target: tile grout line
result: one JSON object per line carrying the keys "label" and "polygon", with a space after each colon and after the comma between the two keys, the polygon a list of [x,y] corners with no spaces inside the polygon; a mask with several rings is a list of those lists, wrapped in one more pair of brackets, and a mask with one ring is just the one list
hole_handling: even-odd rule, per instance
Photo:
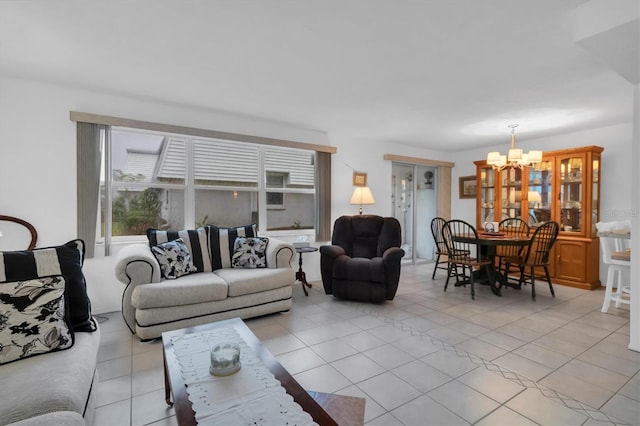
{"label": "tile grout line", "polygon": [[[594,365],[596,367],[604,368],[608,370],[606,367],[602,367],[598,366],[586,361],[580,360],[578,357],[584,354],[596,346],[605,339],[613,334],[617,331],[611,331],[611,332],[594,344],[580,353],[572,357],[567,361],[563,364],[539,379],[542,380],[557,371],[564,366],[575,360],[586,363],[590,365]],[[544,334],[539,337],[550,335],[554,331],[558,330],[566,326],[568,323]],[[571,321],[571,323],[587,316],[592,312],[587,312],[578,317]],[[603,406],[617,394],[613,393],[602,405]],[[528,342],[532,344],[537,344],[534,342]],[[587,405],[590,409],[594,409],[593,408]],[[537,345],[543,348],[544,346]],[[578,402],[582,404],[579,400]],[[601,412],[600,410],[597,411]]]}
{"label": "tile grout line", "polygon": [[623,425],[627,424],[603,412],[577,400],[547,387],[500,366],[490,361],[481,358],[431,336],[427,333],[422,331],[414,331],[412,327],[404,324],[400,321],[389,318],[378,312],[366,307],[358,307],[358,305],[352,302],[348,302],[352,307],[359,308],[361,312],[375,317],[399,329],[404,332],[408,332],[412,335],[430,339],[431,343],[439,346],[443,349],[454,353],[459,357],[465,357],[475,364],[483,367],[489,371],[498,372],[505,378],[528,389],[537,389],[544,397],[549,398],[566,407],[581,414],[585,415],[589,418],[598,421],[608,421],[613,424],[618,425]]}

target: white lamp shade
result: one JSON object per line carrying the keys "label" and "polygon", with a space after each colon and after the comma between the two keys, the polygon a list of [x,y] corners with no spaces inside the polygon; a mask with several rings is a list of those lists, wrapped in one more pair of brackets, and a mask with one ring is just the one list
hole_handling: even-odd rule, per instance
{"label": "white lamp shade", "polygon": [[496,151],[492,152],[490,152],[487,154],[487,158],[486,160],[487,164],[491,165],[495,165],[499,163],[500,161],[500,153]]}
{"label": "white lamp shade", "polygon": [[541,202],[541,196],[539,192],[535,191],[529,191],[528,194],[528,201],[531,202]]}
{"label": "white lamp shade", "polygon": [[539,163],[542,161],[542,151],[538,150],[530,150],[528,154],[528,158],[529,162],[534,164]]}
{"label": "white lamp shade", "polygon": [[350,204],[361,205],[375,204],[375,201],[370,190],[368,186],[364,186],[360,187],[355,188],[350,201]]}
{"label": "white lamp shade", "polygon": [[523,155],[522,149],[518,148],[511,148],[508,153],[508,154],[507,158],[509,162],[516,161],[522,159],[522,155]]}

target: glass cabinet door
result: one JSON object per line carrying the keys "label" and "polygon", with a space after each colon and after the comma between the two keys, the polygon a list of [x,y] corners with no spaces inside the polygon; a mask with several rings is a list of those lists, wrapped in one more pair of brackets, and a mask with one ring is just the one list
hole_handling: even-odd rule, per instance
{"label": "glass cabinet door", "polygon": [[486,221],[494,221],[495,211],[495,171],[490,167],[484,167],[480,169],[480,225]]}
{"label": "glass cabinet door", "polygon": [[600,186],[599,187],[600,171],[600,156],[595,154],[592,163],[592,201],[591,222],[592,234],[597,232],[595,224],[600,221],[599,214]]}
{"label": "glass cabinet door", "polygon": [[553,193],[553,181],[552,170],[553,166],[552,161],[544,160],[543,161],[528,169],[528,217],[529,225],[532,226],[551,220]]}
{"label": "glass cabinet door", "polygon": [[522,217],[522,180],[523,170],[518,168],[506,168],[501,173],[502,184],[501,189],[501,216],[499,220],[503,220],[507,218],[516,217]]}
{"label": "glass cabinet door", "polygon": [[584,160],[584,156],[573,156],[571,157],[560,157],[558,162],[560,173],[559,179],[560,185],[560,195],[559,200],[560,206],[560,221],[561,231],[576,233],[583,233],[583,212],[582,208],[584,192],[583,184]]}

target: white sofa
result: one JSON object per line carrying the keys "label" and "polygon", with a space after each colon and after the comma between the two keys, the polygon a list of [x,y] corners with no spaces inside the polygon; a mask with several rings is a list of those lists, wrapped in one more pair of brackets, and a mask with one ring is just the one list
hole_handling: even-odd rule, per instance
{"label": "white sofa", "polygon": [[[100,329],[91,316],[91,305],[86,292],[86,283],[82,270],[84,255],[84,241],[73,240],[61,245],[24,250],[0,252],[1,301],[0,306],[0,393],[0,425],[78,425],[93,424],[97,383],[97,359],[100,343]],[[71,335],[73,332],[73,345],[69,346]]]}
{"label": "white sofa", "polygon": [[75,344],[69,349],[39,355],[0,365],[0,425],[14,424],[22,426],[49,425],[92,425],[95,409],[95,391],[98,382],[96,364],[100,338],[100,331],[91,332],[75,332]]}
{"label": "white sofa", "polygon": [[266,250],[266,268],[246,269],[224,268],[209,272],[199,272],[168,280],[161,277],[160,265],[152,253],[148,244],[133,244],[123,248],[117,255],[115,272],[118,279],[126,285],[122,300],[122,315],[130,330],[142,340],[150,340],[160,337],[162,332],[235,317],[248,318],[289,310],[292,303],[292,285],[295,281],[295,273],[291,266],[295,251],[292,245],[270,237]]}

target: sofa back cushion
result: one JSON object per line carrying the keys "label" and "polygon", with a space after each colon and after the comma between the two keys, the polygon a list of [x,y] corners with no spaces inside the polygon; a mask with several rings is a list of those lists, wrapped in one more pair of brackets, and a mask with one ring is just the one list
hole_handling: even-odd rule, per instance
{"label": "sofa back cushion", "polygon": [[209,247],[211,255],[212,268],[215,270],[225,268],[231,268],[232,264],[231,262],[235,241],[237,237],[256,237],[257,233],[256,224],[242,226],[229,228],[212,225],[207,225],[207,231],[209,239]]}
{"label": "sofa back cushion", "polygon": [[50,276],[21,281],[0,283],[0,350],[0,365],[43,353],[70,348],[73,344],[73,332],[69,323],[64,295],[65,289],[65,280],[62,275]]}
{"label": "sofa back cushion", "polygon": [[151,248],[160,244],[181,238],[191,253],[192,262],[198,272],[210,272],[213,270],[211,261],[211,257],[208,246],[207,231],[203,226],[194,230],[186,230],[168,231],[149,228],[147,232],[148,241]]}
{"label": "sofa back cushion", "polygon": [[60,246],[51,247],[20,251],[0,252],[0,282],[27,280],[42,277],[57,275],[63,275],[65,279],[65,289],[71,324],[74,331],[87,331],[91,332],[97,329],[91,314],[91,305],[86,288],[86,282],[82,270],[85,250],[83,240],[77,239]]}

